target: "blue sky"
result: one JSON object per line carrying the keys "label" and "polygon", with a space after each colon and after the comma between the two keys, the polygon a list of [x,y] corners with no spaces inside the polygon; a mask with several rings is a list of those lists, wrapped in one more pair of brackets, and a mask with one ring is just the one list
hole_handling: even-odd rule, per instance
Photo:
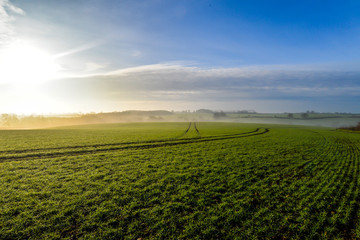
{"label": "blue sky", "polygon": [[[360,49],[360,1],[354,1],[201,1],[176,1],[154,0],[140,1],[80,0],[76,1],[34,0],[0,0],[0,55],[3,48],[3,57],[24,59],[17,69],[25,74],[12,74],[10,70],[2,74],[0,58],[0,112],[39,113],[118,111],[130,109],[164,109],[173,110],[208,108],[216,110],[233,110],[250,109],[262,112],[296,112],[310,110],[325,112],[360,112]],[[54,69],[46,75],[30,69],[35,69]],[[17,49],[25,49],[26,56],[13,50],[14,42]],[[3,69],[13,67],[3,59]],[[35,57],[43,54],[43,58]]]}

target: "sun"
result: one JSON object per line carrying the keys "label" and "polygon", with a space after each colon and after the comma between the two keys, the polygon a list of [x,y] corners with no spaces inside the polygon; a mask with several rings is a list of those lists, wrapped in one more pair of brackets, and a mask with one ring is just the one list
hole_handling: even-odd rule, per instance
{"label": "sun", "polygon": [[33,46],[26,42],[20,41],[11,44],[1,50],[0,51],[0,81],[4,83],[8,83],[14,85],[30,85],[42,83],[48,80],[50,80],[56,77],[59,70],[59,66],[54,62],[54,58],[49,54],[39,48]]}
{"label": "sun", "polygon": [[35,114],[55,111],[58,104],[48,96],[42,88],[46,82],[58,78],[60,73],[61,68],[55,61],[55,57],[47,53],[46,51],[27,42],[19,40],[0,49],[0,86],[5,85],[8,90],[2,94],[5,95],[7,100],[5,105],[1,105],[0,111],[4,112],[5,111],[20,114]]}

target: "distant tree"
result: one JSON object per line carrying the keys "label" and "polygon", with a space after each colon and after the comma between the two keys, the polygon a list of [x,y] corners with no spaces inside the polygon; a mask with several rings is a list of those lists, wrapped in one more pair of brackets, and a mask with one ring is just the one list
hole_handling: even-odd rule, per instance
{"label": "distant tree", "polygon": [[237,113],[244,114],[256,114],[257,112],[253,110],[238,110]]}
{"label": "distant tree", "polygon": [[212,110],[206,109],[200,109],[196,110],[196,113],[204,113],[211,114],[214,112]]}
{"label": "distant tree", "polygon": [[293,113],[289,113],[288,116],[288,118],[292,118],[290,119],[294,118],[294,117]]}
{"label": "distant tree", "polygon": [[3,114],[2,113],[1,118],[2,125],[7,127],[14,126],[17,124],[18,124],[19,120],[17,116],[18,115],[12,114]]}
{"label": "distant tree", "polygon": [[309,118],[309,113],[307,112],[308,113],[303,113],[302,112],[301,117],[305,119]]}
{"label": "distant tree", "polygon": [[214,118],[221,118],[226,117],[226,113],[222,111],[218,112],[215,112],[214,114]]}

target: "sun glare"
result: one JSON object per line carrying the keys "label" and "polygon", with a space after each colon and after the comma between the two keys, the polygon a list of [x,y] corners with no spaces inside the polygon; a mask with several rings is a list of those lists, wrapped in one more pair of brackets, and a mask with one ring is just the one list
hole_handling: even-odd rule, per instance
{"label": "sun glare", "polygon": [[44,51],[40,49],[30,45],[24,42],[18,42],[10,45],[0,51],[0,76],[1,82],[9,83],[15,85],[27,85],[38,84],[51,79],[55,78],[59,67],[54,61],[52,57]]}
{"label": "sun glare", "polygon": [[5,107],[1,110],[13,113],[24,114],[39,114],[47,112],[52,112],[57,107],[56,102],[52,101],[42,89],[42,83],[58,77],[60,67],[55,62],[53,57],[45,51],[30,44],[24,41],[18,41],[0,49],[0,85],[5,84],[11,86],[6,94],[8,95],[8,100]]}

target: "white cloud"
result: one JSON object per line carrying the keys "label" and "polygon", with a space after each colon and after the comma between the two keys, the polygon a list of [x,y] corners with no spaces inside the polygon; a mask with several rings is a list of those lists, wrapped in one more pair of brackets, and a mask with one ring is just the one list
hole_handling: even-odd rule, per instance
{"label": "white cloud", "polygon": [[14,14],[24,15],[25,13],[23,10],[17,7],[11,3],[7,0],[0,0],[0,45],[3,45],[9,43],[14,36],[15,34],[14,28],[12,24],[12,22],[14,19]]}
{"label": "white cloud", "polygon": [[19,8],[12,4],[7,0],[2,0],[1,2],[0,0],[0,5],[1,5],[5,6],[8,10],[14,13],[22,15],[25,15],[25,12],[20,8]]}

